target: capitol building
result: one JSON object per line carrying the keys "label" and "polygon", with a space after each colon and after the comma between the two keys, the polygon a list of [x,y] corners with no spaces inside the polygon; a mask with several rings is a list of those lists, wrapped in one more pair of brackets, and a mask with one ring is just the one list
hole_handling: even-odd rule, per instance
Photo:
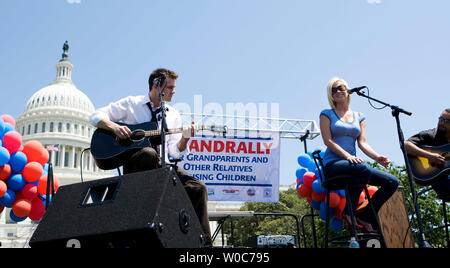
{"label": "capitol building", "polygon": [[66,41],[64,48],[64,52],[61,59],[56,65],[56,77],[51,84],[37,91],[26,103],[24,112],[17,120],[16,128],[22,135],[24,144],[30,140],[39,140],[45,148],[48,145],[58,145],[58,151],[51,153],[51,163],[53,163],[55,176],[59,178],[62,185],[74,183],[81,181],[81,168],[83,173],[83,180],[91,180],[103,178],[111,174],[97,168],[88,150],[93,132],[94,128],[89,121],[89,117],[95,110],[94,105],[86,95],[76,87],[71,78],[72,71],[74,67],[68,59],[68,46]]}
{"label": "capitol building", "polygon": [[[97,167],[89,151],[91,137],[95,129],[89,122],[89,117],[95,110],[94,105],[84,93],[76,87],[71,78],[74,66],[68,59],[68,46],[67,41],[64,45],[61,60],[56,63],[56,77],[50,84],[34,93],[25,104],[24,112],[16,121],[16,129],[22,136],[24,145],[29,140],[39,140],[44,147],[54,145],[58,147],[58,151],[50,152],[51,163],[53,164],[54,176],[58,178],[61,185],[64,185],[114,176],[112,172],[102,170]],[[3,247],[16,247],[24,244],[28,239],[36,225],[28,219],[24,222],[14,223],[9,218],[9,208],[0,215],[0,241]]]}

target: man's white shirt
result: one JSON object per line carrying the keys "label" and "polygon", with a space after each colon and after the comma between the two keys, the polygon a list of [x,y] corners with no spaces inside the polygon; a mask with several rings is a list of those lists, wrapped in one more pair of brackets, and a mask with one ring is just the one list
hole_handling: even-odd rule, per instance
{"label": "man's white shirt", "polygon": [[[106,119],[115,122],[119,122],[127,124],[137,124],[150,122],[152,118],[152,114],[147,104],[150,102],[153,112],[159,107],[154,107],[150,100],[148,95],[143,96],[131,96],[121,99],[106,106],[98,109],[90,116],[90,121],[93,126],[97,127],[99,122]],[[183,157],[188,152],[188,148],[181,152],[178,148],[178,143],[182,136],[181,132],[176,134],[166,135],[166,162],[169,163],[168,154],[171,158],[178,159]],[[166,121],[168,129],[178,128],[182,127],[182,122],[180,114],[176,109],[166,103]],[[156,114],[157,119],[161,119],[161,112]],[[161,120],[158,120],[158,129],[161,129]]]}

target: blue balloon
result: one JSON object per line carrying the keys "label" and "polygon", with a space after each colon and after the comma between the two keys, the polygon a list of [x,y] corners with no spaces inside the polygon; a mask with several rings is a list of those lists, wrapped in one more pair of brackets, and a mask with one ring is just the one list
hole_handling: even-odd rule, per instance
{"label": "blue balloon", "polygon": [[311,162],[309,164],[308,170],[311,172],[315,173],[317,169],[317,167],[314,161],[312,159]]}
{"label": "blue balloon", "polygon": [[20,174],[15,174],[11,176],[7,181],[8,188],[14,191],[21,191],[23,188],[27,183],[27,182],[24,177]]}
{"label": "blue balloon", "polygon": [[48,168],[49,164],[47,163],[45,164],[44,164],[43,168],[43,172],[42,176],[44,176],[48,174]]}
{"label": "blue balloon", "polygon": [[341,220],[337,218],[333,218],[330,223],[330,229],[335,232],[338,232],[342,231],[343,227],[343,223],[342,220]]}
{"label": "blue balloon", "polygon": [[8,189],[4,196],[1,198],[0,199],[0,205],[6,207],[10,208],[13,203],[15,200],[16,196],[14,191],[10,189]]}
{"label": "blue balloon", "polygon": [[308,171],[312,171],[317,168],[316,167],[315,162],[309,156],[304,154],[305,155],[300,155],[298,158],[298,162],[300,166],[308,170]]}
{"label": "blue balloon", "polygon": [[[323,179],[324,174],[323,173],[323,172],[322,168],[318,169],[316,168],[314,171],[315,174],[317,178],[321,178],[321,174]],[[320,175],[319,173],[320,170]]]}
{"label": "blue balloon", "polygon": [[[39,195],[40,198],[44,205],[45,207],[46,201],[46,197],[48,196],[44,195]],[[51,204],[53,196],[52,198],[51,194],[49,197],[49,204]]]}
{"label": "blue balloon", "polygon": [[324,156],[325,158],[325,151],[323,151],[319,154],[323,160]]}
{"label": "blue balloon", "polygon": [[2,118],[0,118],[0,136],[3,136],[4,131],[5,127],[5,124]]}
{"label": "blue balloon", "polygon": [[2,147],[0,147],[0,166],[4,166],[6,164],[10,161],[10,156],[9,152],[6,148]]}
{"label": "blue balloon", "polygon": [[22,171],[26,165],[27,163],[27,159],[26,155],[22,152],[16,152],[11,155],[11,158],[9,162],[11,169],[13,173],[18,173]]}
{"label": "blue balloon", "polygon": [[[325,221],[326,219],[326,209],[320,209],[319,213],[319,217],[323,220]],[[332,216],[333,218],[333,209],[330,208],[329,211],[330,211],[329,214],[330,220]]]}
{"label": "blue balloon", "polygon": [[[326,202],[325,200],[320,203],[320,208],[319,217],[324,220],[326,220]],[[329,214],[330,220],[333,216],[334,210],[333,208],[329,208]]]}
{"label": "blue balloon", "polygon": [[300,180],[302,180],[303,176],[307,171],[308,170],[304,168],[300,168],[296,170],[296,178]]}
{"label": "blue balloon", "polygon": [[17,217],[13,212],[13,210],[10,211],[10,216],[11,220],[15,222],[19,222],[23,221],[27,219],[27,216],[23,217]]}
{"label": "blue balloon", "polygon": [[338,193],[340,196],[345,197],[345,190],[337,190],[336,193]]}
{"label": "blue balloon", "polygon": [[312,208],[316,210],[320,210],[320,206],[321,202],[311,201],[310,205],[311,205]]}
{"label": "blue balloon", "polygon": [[297,160],[298,160],[298,164],[303,167],[306,167],[309,163],[311,160],[311,158],[306,154],[302,154],[304,155],[300,155]]}
{"label": "blue balloon", "polygon": [[313,191],[319,194],[326,192],[324,191],[326,190],[322,187],[320,179],[315,180],[312,184],[312,187]]}
{"label": "blue balloon", "polygon": [[4,128],[3,137],[7,132],[11,131],[14,131],[15,129],[15,127],[9,123],[4,123]]}

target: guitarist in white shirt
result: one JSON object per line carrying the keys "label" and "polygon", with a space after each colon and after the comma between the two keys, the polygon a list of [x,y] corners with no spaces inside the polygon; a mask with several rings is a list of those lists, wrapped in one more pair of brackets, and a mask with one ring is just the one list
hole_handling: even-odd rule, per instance
{"label": "guitarist in white shirt", "polygon": [[[446,164],[446,158],[440,154],[434,153],[421,148],[418,146],[438,146],[445,145],[450,143],[450,107],[449,109],[444,110],[439,118],[438,126],[434,129],[423,131],[409,138],[405,143],[406,150],[409,155],[427,158],[432,165],[438,166],[442,166]],[[443,177],[436,180],[436,184],[431,185],[441,199],[450,200],[450,179],[447,174],[443,174]]]}
{"label": "guitarist in white shirt", "polygon": [[[173,71],[161,68],[153,71],[149,78],[149,93],[144,96],[130,96],[119,100],[97,110],[91,115],[90,120],[91,124],[98,128],[113,132],[119,139],[128,139],[133,132],[126,126],[120,125],[115,122],[130,124],[138,124],[152,121],[152,119],[158,123],[158,129],[161,129],[161,115],[159,97],[157,85],[153,83],[155,78],[163,76],[160,87],[164,103],[171,102],[172,98],[175,93],[176,81],[178,75]],[[206,241],[205,246],[211,247],[211,236],[207,208],[207,190],[205,184],[197,180],[179,167],[177,173],[185,188],[196,212],[206,236]],[[154,169],[161,167],[161,159],[155,147],[148,147],[140,150],[133,155],[127,163],[122,167],[125,174]],[[179,159],[188,152],[187,145],[190,139],[195,133],[195,128],[192,125],[188,126],[184,126],[182,133],[166,135],[166,151],[165,162],[169,162],[168,156]],[[166,103],[166,118],[167,128],[169,129],[182,127],[182,122],[180,114],[176,109]]]}

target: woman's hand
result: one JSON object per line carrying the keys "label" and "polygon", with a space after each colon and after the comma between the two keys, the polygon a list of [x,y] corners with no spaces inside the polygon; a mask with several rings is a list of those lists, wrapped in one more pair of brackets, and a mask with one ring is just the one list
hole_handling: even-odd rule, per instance
{"label": "woman's hand", "polygon": [[347,160],[351,163],[357,164],[365,162],[364,161],[364,160],[360,158],[354,156],[350,156],[345,159]]}
{"label": "woman's hand", "polygon": [[380,155],[382,156],[378,156],[378,158],[376,160],[379,164],[386,168],[388,168],[390,163],[390,161],[387,157]]}

